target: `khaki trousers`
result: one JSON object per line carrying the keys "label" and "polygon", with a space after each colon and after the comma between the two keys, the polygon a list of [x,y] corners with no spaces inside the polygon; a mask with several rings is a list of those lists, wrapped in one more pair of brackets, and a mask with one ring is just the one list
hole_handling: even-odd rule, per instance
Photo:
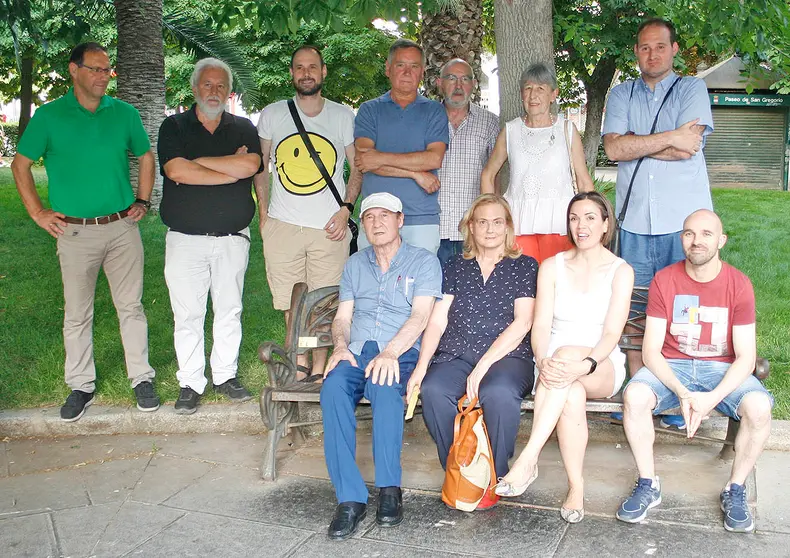
{"label": "khaki trousers", "polygon": [[128,376],[133,387],[144,381],[151,381],[155,374],[148,361],[148,340],[147,323],[141,300],[143,288],[143,247],[137,224],[126,218],[104,225],[81,225],[67,224],[65,233],[58,238],[57,247],[64,288],[64,308],[65,382],[73,390],[91,392],[95,390],[96,371],[93,354],[93,324],[95,289],[99,270],[103,268],[109,284],[113,301],[118,314]]}

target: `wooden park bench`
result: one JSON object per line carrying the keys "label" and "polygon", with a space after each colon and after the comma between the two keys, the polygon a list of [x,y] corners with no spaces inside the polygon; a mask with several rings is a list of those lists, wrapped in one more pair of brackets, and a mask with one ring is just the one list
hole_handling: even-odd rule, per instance
{"label": "wooden park bench", "polygon": [[[321,423],[317,420],[300,422],[297,415],[299,403],[319,403],[321,384],[302,382],[296,382],[296,357],[317,348],[332,348],[331,324],[338,306],[338,286],[327,287],[308,292],[306,283],[299,283],[294,286],[291,301],[291,323],[283,346],[271,341],[263,342],[259,348],[259,358],[268,368],[268,385],[262,389],[260,397],[260,410],[262,419],[268,430],[268,438],[264,451],[261,473],[264,479],[273,481],[276,477],[276,451],[279,440],[288,434],[292,428],[301,437],[301,428]],[[643,334],[645,314],[641,312],[635,315],[628,323],[637,333],[624,333],[621,338],[620,346],[622,350],[637,350],[641,348],[641,338]],[[724,441],[695,435],[695,439],[722,443],[721,459],[731,459],[734,454],[734,442],[740,423],[730,418]],[[586,407],[588,413],[605,413],[622,412],[622,392],[609,399],[588,400]],[[768,377],[769,365],[767,360],[759,359],[754,373],[760,381]],[[632,302],[647,304],[647,287],[634,287]],[[529,394],[523,401],[521,408],[525,411],[534,411],[534,401]],[[756,495],[753,472],[749,479],[750,495]],[[680,415],[680,409],[676,408],[661,413],[667,415]],[[621,422],[606,417],[605,421],[618,424]],[[370,404],[366,399],[362,399],[361,404]],[[712,415],[722,416],[715,410]],[[661,432],[673,432],[661,428]],[[684,433],[674,433],[685,437]]]}

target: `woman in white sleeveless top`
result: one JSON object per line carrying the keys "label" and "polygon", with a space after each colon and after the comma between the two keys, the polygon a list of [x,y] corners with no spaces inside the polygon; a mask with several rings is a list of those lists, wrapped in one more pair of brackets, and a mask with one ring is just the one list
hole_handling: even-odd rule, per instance
{"label": "woman in white sleeveless top", "polygon": [[569,490],[561,509],[562,518],[574,524],[583,518],[583,462],[588,437],[585,404],[587,399],[609,398],[618,392],[625,378],[625,358],[617,345],[627,320],[634,279],[633,268],[605,248],[614,232],[613,208],[599,192],[586,192],[573,197],[567,211],[567,224],[573,248],[547,260],[539,269],[535,315],[532,328],[532,344],[538,378],[535,394],[535,407],[532,431],[527,445],[495,490],[500,496],[517,496],[524,492],[538,475],[537,463],[540,452],[556,426],[561,454],[569,483]]}
{"label": "woman in white sleeveless top", "polygon": [[[508,189],[504,196],[511,206],[516,230],[516,241],[524,254],[534,257],[539,263],[561,251],[570,249],[565,220],[568,203],[574,194],[571,170],[571,163],[577,176],[578,190],[582,192],[594,189],[586,164],[581,139],[575,126],[560,115],[554,116],[551,109],[558,95],[557,81],[553,72],[545,64],[534,64],[521,73],[520,86],[525,115],[507,123],[499,135],[493,152],[481,176],[481,193],[495,193],[494,179],[506,160],[510,162],[510,180]],[[566,138],[571,142],[572,164],[570,159]]]}

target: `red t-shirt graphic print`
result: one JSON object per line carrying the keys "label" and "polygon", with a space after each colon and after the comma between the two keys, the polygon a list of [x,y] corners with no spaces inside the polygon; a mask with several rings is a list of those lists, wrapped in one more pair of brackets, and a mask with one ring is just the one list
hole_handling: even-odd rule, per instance
{"label": "red t-shirt graphic print", "polygon": [[706,283],[700,283],[689,277],[685,270],[685,262],[681,261],[658,272],[650,286],[647,310],[647,316],[666,319],[667,325],[662,353],[665,358],[711,360],[732,363],[735,357],[732,344],[732,326],[753,324],[755,320],[755,302],[752,284],[746,275],[726,263],[722,263],[722,269],[715,279]]}

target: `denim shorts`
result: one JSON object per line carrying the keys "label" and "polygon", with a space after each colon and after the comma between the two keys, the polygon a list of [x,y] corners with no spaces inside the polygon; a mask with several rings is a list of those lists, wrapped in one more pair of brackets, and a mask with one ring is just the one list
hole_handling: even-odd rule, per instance
{"label": "denim shorts", "polygon": [[[691,391],[708,392],[713,390],[720,382],[731,364],[722,362],[685,359],[667,359],[668,364],[680,382]],[[667,410],[679,407],[680,403],[676,394],[666,386],[651,372],[643,366],[629,382],[626,388],[634,383],[642,383],[648,385],[656,396],[657,403],[652,414],[657,415]],[[716,410],[736,420],[740,420],[738,413],[739,405],[746,394],[753,392],[764,393],[770,400],[772,409],[774,404],[774,398],[755,376],[750,375],[741,385],[728,395],[716,406]]]}
{"label": "denim shorts", "polygon": [[[685,259],[679,232],[660,235],[645,235],[633,233],[625,230],[620,230],[621,256],[634,270],[634,285],[648,287],[656,273],[662,269],[674,263]],[[645,312],[645,305],[640,303],[632,303],[631,308],[633,314],[629,317],[634,318],[634,312]]]}

